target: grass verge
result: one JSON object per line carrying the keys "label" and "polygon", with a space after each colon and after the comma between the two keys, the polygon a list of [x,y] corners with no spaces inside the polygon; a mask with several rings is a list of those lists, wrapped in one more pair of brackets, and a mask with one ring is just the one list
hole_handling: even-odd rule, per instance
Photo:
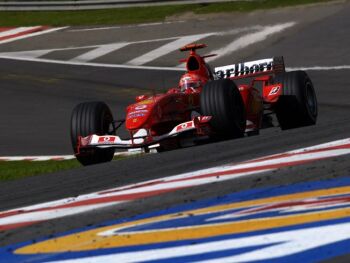
{"label": "grass verge", "polygon": [[81,165],[77,160],[73,159],[74,160],[54,161],[35,161],[37,162],[29,161],[0,161],[0,181],[5,181],[19,179],[25,177],[37,175],[42,174],[49,173],[81,167]]}
{"label": "grass verge", "polygon": [[[75,159],[71,160],[53,161],[0,161],[0,181],[6,181],[18,179],[26,177],[31,176],[50,173],[78,168],[83,166]],[[128,156],[114,156],[113,160],[119,160],[127,158],[137,157],[142,155],[142,153]]]}
{"label": "grass verge", "polygon": [[205,4],[173,5],[145,7],[138,7],[114,9],[75,11],[32,11],[28,12],[6,11],[0,11],[0,26],[22,26],[39,25],[62,26],[95,25],[129,24],[162,21],[167,17],[177,15],[188,12],[192,12],[195,14],[204,14],[226,12],[247,12],[262,9],[268,9],[314,3],[335,1],[333,0],[260,0],[256,1],[242,1]]}

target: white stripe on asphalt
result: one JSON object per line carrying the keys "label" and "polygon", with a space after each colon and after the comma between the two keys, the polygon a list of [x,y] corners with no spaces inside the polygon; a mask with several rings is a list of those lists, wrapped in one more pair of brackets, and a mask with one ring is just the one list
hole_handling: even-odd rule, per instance
{"label": "white stripe on asphalt", "polygon": [[[94,204],[76,207],[69,207],[48,211],[38,211],[31,213],[23,214],[19,214],[4,218],[0,218],[0,224],[3,225],[14,224],[26,222],[40,221],[45,220],[49,220],[63,217],[94,210],[95,209],[102,209],[100,208],[111,206],[111,203],[106,203],[104,204]],[[123,202],[115,202],[114,205]]]}
{"label": "white stripe on asphalt", "polygon": [[45,55],[53,51],[55,51],[51,49],[46,49],[48,50],[31,50],[27,51],[11,52],[6,52],[0,54],[3,56],[15,57],[28,58],[37,58]]}
{"label": "white stripe on asphalt", "polygon": [[[264,27],[260,26],[254,26],[248,27],[239,28],[227,31],[219,32],[213,32],[195,35],[187,36],[182,36],[176,37],[176,40],[170,43],[168,43],[139,57],[135,58],[125,64],[131,65],[140,66],[157,59],[160,57],[168,54],[179,49],[181,47],[187,44],[192,43],[201,39],[211,36],[218,35],[216,36],[234,35],[243,32],[251,30],[258,30]],[[185,70],[181,64],[180,65],[181,70]],[[133,43],[142,43],[140,41]]]}
{"label": "white stripe on asphalt", "polygon": [[[265,172],[277,169],[277,168],[266,169],[266,167],[260,167],[264,165],[280,163],[282,167],[289,167],[293,161],[302,161],[309,162],[343,155],[350,154],[350,149],[348,146],[350,138],[342,140],[334,141],[329,143],[287,152],[281,156],[277,155],[269,156],[267,161],[257,159],[242,163],[225,165],[167,177],[142,182],[138,183],[110,189],[107,190],[54,201],[1,212],[0,215],[15,211],[21,211],[20,213],[4,216],[0,218],[0,226],[13,223],[26,223],[38,221],[43,221],[52,218],[56,218],[64,216],[68,213],[67,207],[58,208],[54,206],[70,204],[73,205],[78,202],[91,200],[89,204],[81,204],[76,211],[82,212],[91,210],[90,205],[95,205],[93,200],[102,198],[106,199],[104,203],[101,203],[101,207],[112,205],[130,200],[117,197],[128,195],[133,200],[133,195],[139,196],[140,193],[147,195],[147,193],[161,190],[170,191],[180,188],[185,188],[217,182],[221,182],[251,175]],[[31,209],[48,208],[48,211],[31,211]],[[243,167],[252,169],[248,171],[242,171],[236,170]],[[333,149],[327,149],[333,146],[342,146],[345,148]],[[220,175],[216,174],[224,172],[227,173]],[[320,150],[316,152],[311,152],[316,149]],[[108,197],[113,197],[113,198],[107,201]],[[285,154],[292,155],[286,157]]]}
{"label": "white stripe on asphalt", "polygon": [[[195,35],[174,37],[174,41],[166,44],[139,57],[135,58],[125,64],[140,66],[149,62],[157,59],[160,57],[168,54],[179,49],[181,47],[185,45],[207,37],[217,35],[217,36],[234,35],[245,31],[261,29],[261,26],[254,26],[248,27],[239,28],[227,31],[219,32],[213,32]],[[180,65],[181,69],[179,70],[185,70],[183,66],[184,65]],[[156,41],[163,40],[171,40],[170,39],[160,39]],[[142,41],[134,42],[135,43],[142,43]],[[155,41],[157,40],[152,40]]]}
{"label": "white stripe on asphalt", "polygon": [[20,27],[12,29],[6,31],[0,32],[0,37],[4,37],[13,35],[21,33],[27,31],[39,28],[42,26],[35,26],[33,27]]}
{"label": "white stripe on asphalt", "polygon": [[171,24],[178,23],[183,23],[187,21],[179,20],[179,21],[163,22],[148,23],[133,25],[122,26],[104,27],[89,28],[83,29],[77,29],[69,30],[69,32],[82,32],[91,31],[108,30],[120,29],[129,28],[146,27],[151,26],[155,26]]}
{"label": "white stripe on asphalt", "polygon": [[[50,261],[52,263],[86,263],[91,262],[98,263],[121,262],[142,262],[163,260],[169,262],[180,262],[179,258],[188,256],[198,256],[194,261],[199,262],[211,263],[230,262],[240,262],[265,261],[282,258],[291,255],[295,254],[345,240],[349,238],[348,234],[350,230],[350,223],[346,222],[338,224],[322,226],[316,226],[306,229],[297,229],[287,230],[275,233],[259,234],[246,237],[236,237],[224,240],[214,241],[207,242],[203,241],[189,245],[181,245],[170,247],[139,250],[114,253],[107,255],[98,255],[73,259]],[[220,256],[220,252],[233,250],[246,249],[247,252],[236,253],[229,257],[229,251]],[[215,253],[219,254],[214,258],[199,257],[205,253]],[[262,247],[258,249],[251,249],[252,245]],[[77,242],[76,247],[87,244]]]}
{"label": "white stripe on asphalt", "polygon": [[343,70],[350,69],[350,65],[342,65],[338,66],[320,66],[302,67],[291,67],[287,68],[287,70],[292,71],[300,70],[311,71],[322,71],[339,70]]}
{"label": "white stripe on asphalt", "polygon": [[[13,52],[4,52],[0,53],[0,57],[7,58],[9,57],[14,58],[38,58],[51,52],[58,51],[72,50],[87,49],[98,49],[95,51],[90,51],[75,58],[71,59],[72,62],[85,62],[90,61],[99,57],[100,56],[105,55],[113,51],[113,46],[118,47],[123,44],[118,42],[119,43],[113,43],[101,45],[97,45],[76,47],[60,48],[40,50],[32,50]],[[255,26],[249,27],[240,28],[222,32],[213,32],[208,34],[221,36],[226,35],[233,35],[242,32],[252,30],[257,30],[263,28],[260,26]],[[178,36],[174,37],[171,37],[155,39],[143,40],[124,43],[129,45],[134,44],[141,44],[155,42],[177,40],[182,38],[186,38],[191,36]],[[45,61],[38,61],[41,62],[47,62]],[[112,48],[112,51],[108,51]]]}
{"label": "white stripe on asphalt", "polygon": [[79,47],[59,48],[53,49],[33,50],[22,51],[8,52],[1,52],[0,54],[0,58],[4,57],[8,58],[10,57],[14,59],[19,58],[38,58],[49,53],[57,51],[76,50],[85,49],[89,49],[87,48],[94,49],[100,47],[98,46],[84,46],[83,47]]}
{"label": "white stripe on asphalt", "polygon": [[[126,65],[110,64],[99,63],[97,64],[90,64],[85,61],[64,61],[58,60],[36,59],[51,52],[58,51],[73,50],[86,49],[90,48],[91,49],[97,49],[102,50],[113,45],[117,46],[123,44],[118,42],[118,43],[107,44],[103,45],[97,45],[76,47],[60,48],[40,50],[33,50],[13,52],[0,52],[0,58],[18,60],[23,61],[38,62],[71,65],[93,66],[100,67],[105,67],[110,68],[108,67],[122,68],[120,67],[129,68],[134,68],[134,66],[131,67]],[[172,40],[177,39],[182,37],[173,37],[145,40],[130,42],[124,44],[140,44],[152,42],[156,42]],[[84,54],[80,55],[85,59],[84,58]],[[163,69],[163,67],[159,67],[159,69]],[[158,69],[156,67],[151,69]],[[149,69],[147,68],[140,68],[143,69]],[[173,69],[177,71],[179,69]]]}
{"label": "white stripe on asphalt", "polygon": [[16,41],[18,40],[32,37],[49,33],[57,31],[68,28],[69,27],[61,27],[57,28],[54,28],[46,30],[45,30],[38,32],[28,34],[20,36],[5,40],[1,41],[0,40],[0,44],[8,43],[11,42]]}
{"label": "white stripe on asphalt", "polygon": [[166,44],[139,57],[135,58],[132,60],[126,63],[126,64],[139,66],[145,64],[158,58],[165,55],[177,50],[178,48],[183,46],[194,42],[207,37],[213,35],[213,33],[208,33],[206,34],[201,34],[183,37],[172,42]]}
{"label": "white stripe on asphalt", "polygon": [[[69,61],[72,62],[87,62],[114,51],[128,44],[140,44],[161,41],[175,40],[174,41],[163,46],[129,62],[132,66],[133,65],[139,66],[140,65],[156,59],[161,56],[163,56],[190,42],[193,42],[202,38],[213,35],[223,36],[226,35],[234,35],[242,32],[254,30],[262,30],[265,28],[261,26],[249,26],[251,27],[236,28],[236,29],[220,32],[212,32],[203,34],[188,36],[180,36],[164,38],[146,40],[136,41],[125,43],[114,43],[102,45],[88,46],[77,47],[59,48],[54,49],[50,50],[37,50],[14,52],[10,52],[0,53],[0,57],[6,58],[10,57],[29,58],[37,58],[54,51],[58,51],[90,48],[94,48],[97,50],[93,50],[74,58]],[[41,62],[47,62],[46,60],[44,61],[38,61]],[[106,66],[110,68],[110,65]],[[39,32],[40,34],[43,32]],[[121,66],[117,66],[118,68]]]}
{"label": "white stripe on asphalt", "polygon": [[70,60],[71,61],[85,62],[93,60],[108,54],[112,52],[120,49],[130,44],[126,42],[123,43],[109,44],[100,46],[97,48],[91,51],[85,53]]}
{"label": "white stripe on asphalt", "polygon": [[[111,49],[117,48],[127,43],[111,43],[113,44],[89,46],[62,48],[47,50],[36,50],[13,52],[6,52],[0,53],[0,58],[16,60],[22,61],[37,62],[56,64],[71,65],[96,67],[113,68],[138,69],[145,70],[185,71],[185,69],[183,65],[176,67],[139,66],[139,65],[112,64],[100,63],[92,63],[84,62],[93,59],[95,59],[100,56],[108,54]],[[203,34],[206,35],[229,35],[251,30],[260,30],[259,32],[251,33],[241,37],[224,48],[212,52],[216,53],[223,52],[219,57],[226,55],[240,48],[246,47],[247,45],[262,41],[269,35],[279,32],[294,25],[294,22],[290,22],[284,24],[267,27],[257,26],[235,29],[228,31]],[[66,61],[46,59],[38,59],[42,56],[54,51],[73,50],[83,49],[86,48],[94,48],[96,49],[75,58],[74,61]],[[333,66],[321,66],[299,67],[287,67],[286,70],[312,70],[317,71],[346,70],[350,69],[350,65],[338,65]],[[185,42],[190,38],[196,36],[179,36],[175,37],[145,40],[130,42],[127,44],[139,44],[159,41],[174,40],[172,43],[179,41]],[[23,36],[24,38],[47,33],[67,28],[68,27],[62,27],[60,28],[56,28]],[[155,57],[151,58],[146,58],[143,62],[135,63],[138,64],[158,58],[162,52],[157,53],[157,49],[150,52],[155,53]],[[169,50],[165,48],[163,52],[169,54]],[[144,55],[134,60],[139,60],[145,55]],[[170,52],[179,47],[179,46],[173,48]],[[12,41],[19,39],[17,38],[9,40]],[[6,43],[1,41],[0,41],[0,43]],[[216,58],[209,59],[206,60],[211,60]],[[160,48],[161,50],[164,46]],[[81,59],[81,61],[76,60]]]}
{"label": "white stripe on asphalt", "polygon": [[185,69],[178,68],[174,67],[167,67],[145,66],[138,66],[119,64],[111,64],[82,62],[54,60],[49,59],[31,58],[12,57],[10,56],[1,56],[0,54],[0,59],[7,59],[19,61],[38,62],[42,63],[57,64],[65,65],[80,66],[94,67],[111,68],[131,69],[146,70],[155,70],[176,71],[184,71]]}
{"label": "white stripe on asphalt", "polygon": [[284,30],[293,26],[297,23],[294,22],[290,22],[286,23],[277,25],[264,27],[262,30],[254,33],[250,33],[243,36],[239,38],[223,48],[218,49],[213,51],[211,51],[211,53],[215,54],[219,54],[216,57],[208,58],[207,61],[212,61],[224,56],[226,56],[236,51],[251,45],[265,40],[270,36],[277,33],[284,31]]}
{"label": "white stripe on asphalt", "polygon": [[[121,64],[92,63],[86,62],[66,61],[46,59],[42,59],[33,57],[19,57],[13,56],[13,53],[18,53],[16,52],[10,53],[1,53],[0,59],[6,59],[19,61],[23,61],[43,63],[56,64],[76,66],[98,67],[107,68],[133,69],[138,70],[146,70],[169,71],[175,71],[182,72],[186,71],[184,67],[169,67],[147,66],[136,66]],[[342,65],[340,66],[326,66],[304,67],[288,67],[285,69],[289,71],[296,70],[319,71],[347,70],[350,69],[350,65]],[[81,49],[80,48],[73,48],[75,49]],[[54,51],[53,49],[49,52]]]}

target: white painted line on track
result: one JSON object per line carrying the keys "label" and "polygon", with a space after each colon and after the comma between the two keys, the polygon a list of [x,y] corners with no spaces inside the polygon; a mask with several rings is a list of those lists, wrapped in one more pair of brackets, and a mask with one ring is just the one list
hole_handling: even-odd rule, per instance
{"label": "white painted line on track", "polygon": [[211,51],[211,53],[215,54],[219,54],[216,57],[208,58],[207,61],[212,61],[217,59],[221,57],[229,55],[231,53],[251,45],[265,40],[270,36],[277,33],[281,32],[295,25],[297,23],[295,22],[287,22],[289,23],[280,24],[272,26],[268,26],[257,32],[247,34],[235,40],[231,43],[223,48]]}
{"label": "white painted line on track", "polygon": [[102,47],[100,46],[85,46],[81,47],[77,47],[59,48],[52,49],[34,50],[21,51],[9,52],[1,52],[0,54],[0,58],[2,57],[7,58],[11,57],[12,59],[21,58],[38,58],[52,52],[58,51],[73,50],[88,49],[88,48],[92,49]]}
{"label": "white painted line on track", "polygon": [[[141,44],[164,41],[172,41],[176,42],[180,46],[174,46],[171,50],[161,51],[167,47],[162,46],[161,50],[151,51],[154,57],[150,58],[153,60],[163,55],[179,48],[182,44],[190,41],[195,39],[197,35],[192,36],[190,35],[186,35],[182,36],[179,36],[163,38],[143,40],[128,42],[121,42],[98,45],[75,47],[59,48],[40,50],[17,51],[15,52],[4,52],[0,53],[0,58],[6,58],[10,57],[15,59],[16,58],[38,58],[51,52],[68,50],[91,49],[97,49],[88,52],[70,60],[73,62],[87,62],[114,51],[113,46],[118,47],[121,45]],[[241,32],[252,30],[259,30],[264,27],[258,26],[253,26],[251,27],[247,27],[239,28],[227,31],[206,33],[208,36],[215,35],[220,36],[237,34]],[[46,60],[41,62],[47,62]]]}
{"label": "white painted line on track", "polygon": [[103,56],[120,49],[130,44],[126,42],[124,43],[119,43],[106,45],[100,46],[100,47],[76,57],[71,59],[70,61],[86,62],[89,61],[96,59]]}
{"label": "white painted line on track", "polygon": [[[20,58],[18,59],[25,58],[38,58],[51,52],[60,51],[80,50],[81,49],[98,49],[98,50],[102,49],[107,49],[111,47],[113,45],[117,46],[123,44],[125,44],[126,42],[116,42],[116,43],[97,45],[82,46],[78,47],[56,48],[52,49],[36,50],[19,51],[11,52],[1,52],[0,54],[0,58],[4,58],[8,59],[10,57],[13,59]],[[180,37],[171,37],[167,38],[161,38],[157,39],[145,40],[131,42],[127,42],[129,45],[132,44],[141,44],[145,43],[154,42],[164,41],[177,39]],[[86,53],[90,53],[92,51],[90,51]],[[83,56],[84,54],[80,55]],[[65,61],[68,62],[70,61]],[[80,61],[75,61],[78,62]]]}
{"label": "white painted line on track", "polygon": [[99,67],[106,68],[116,68],[127,69],[148,70],[156,70],[177,71],[185,71],[185,69],[178,68],[174,67],[167,67],[145,66],[138,66],[119,64],[114,64],[94,63],[69,61],[53,60],[48,59],[32,58],[25,58],[6,56],[0,56],[0,59],[7,59],[20,61],[35,62],[54,64],[68,65],[75,66]]}
{"label": "white painted line on track", "polygon": [[89,211],[102,207],[110,206],[138,199],[159,195],[163,193],[167,193],[182,189],[208,184],[215,182],[221,182],[260,173],[271,171],[282,168],[305,164],[338,156],[346,155],[350,154],[350,138],[345,139],[283,153],[268,156],[244,162],[220,166],[151,180],[88,194],[63,199],[0,212],[0,231],[28,225],[38,222]]}
{"label": "white painted line on track", "polygon": [[187,44],[192,43],[199,40],[207,37],[213,35],[212,33],[209,33],[205,34],[201,34],[184,37],[183,37],[172,42],[166,44],[143,55],[139,57],[135,58],[125,64],[131,65],[135,65],[138,66],[142,65],[159,58],[160,57],[170,53]]}
{"label": "white painted line on track", "polygon": [[323,71],[340,70],[345,70],[350,69],[350,65],[342,65],[338,66],[320,66],[302,67],[291,67],[287,68],[287,70],[292,71],[300,70],[311,71]]}
{"label": "white painted line on track", "polygon": [[[138,66],[143,65],[159,58],[160,57],[168,54],[179,49],[181,47],[187,44],[192,43],[201,39],[211,36],[217,36],[234,35],[246,31],[253,30],[257,30],[263,28],[260,26],[254,26],[248,27],[239,28],[227,31],[219,32],[213,32],[201,34],[186,36],[180,36],[176,37],[174,41],[166,44],[145,54],[133,59],[126,63],[126,64],[130,65],[134,65]],[[182,65],[178,66],[184,70]]]}
{"label": "white painted line on track", "polygon": [[66,27],[53,28],[37,32],[33,33],[31,33],[24,35],[0,41],[0,44],[3,44],[15,41],[22,39],[28,38],[41,35],[50,33],[61,30],[68,28],[68,26]]}
{"label": "white painted line on track", "polygon": [[[96,67],[109,68],[134,69],[145,70],[154,70],[177,71],[181,72],[185,71],[184,65],[180,65],[176,67],[143,66],[141,65],[154,60],[175,50],[180,46],[189,42],[198,40],[210,36],[217,35],[215,36],[232,35],[251,30],[256,30],[257,32],[247,34],[237,39],[227,46],[211,52],[215,53],[219,53],[219,56],[214,58],[208,58],[207,61],[214,60],[252,44],[265,40],[268,36],[282,31],[295,25],[295,22],[288,23],[269,26],[255,26],[233,29],[233,30],[186,36],[180,36],[136,41],[132,42],[120,42],[108,44],[87,46],[50,49],[9,52],[4,52],[0,53],[0,58],[22,61],[36,62],[67,65]],[[139,44],[155,42],[161,41],[173,41],[169,43],[129,61],[129,65],[124,64],[92,63],[87,62],[110,53],[128,45],[135,44]],[[39,58],[55,51],[87,49],[89,48],[94,49],[67,61]],[[286,67],[288,71],[295,70],[320,71],[345,70],[350,69],[350,65],[337,65],[333,66]],[[63,27],[45,30],[20,37],[28,37],[47,33],[67,28],[68,27]],[[138,26],[151,26],[165,23],[151,23],[149,24],[142,24]],[[0,31],[0,36],[6,32],[11,30]],[[16,29],[17,31],[21,31],[21,29]],[[30,27],[30,29],[36,27]],[[8,39],[11,41],[14,39]],[[1,41],[0,43],[6,43]]]}
{"label": "white painted line on track", "polygon": [[[200,242],[195,242],[189,246],[187,245],[179,245],[175,247],[158,247],[150,249],[113,253],[106,255],[96,255],[71,259],[66,259],[49,262],[54,263],[92,263],[134,262],[169,261],[182,257],[200,255],[209,251],[212,253],[223,253],[227,250],[233,249],[237,250],[246,248],[246,252],[230,256],[226,256],[204,259],[199,259],[195,262],[208,263],[235,262],[278,261],[279,258],[285,257],[313,249],[319,249],[323,246],[344,240],[349,238],[348,234],[350,230],[350,223],[346,222],[338,225],[333,225],[317,226],[306,229],[295,229],[269,233],[262,233],[246,237],[236,237],[218,241]],[[253,245],[261,248],[250,249]]]}
{"label": "white painted line on track", "polygon": [[[177,37],[174,41],[166,44],[160,47],[138,57],[133,59],[125,64],[140,66],[155,60],[161,57],[177,50],[181,47],[187,44],[193,43],[201,39],[212,36],[217,36],[234,35],[246,31],[264,29],[260,26],[253,26],[251,27],[247,27],[239,28],[227,31],[219,32],[214,32],[194,35],[186,36],[181,36]],[[177,67],[183,68],[182,63]]]}
{"label": "white painted line on track", "polygon": [[[55,64],[67,65],[78,66],[96,67],[109,68],[131,69],[140,70],[146,70],[169,71],[174,71],[183,72],[186,70],[184,66],[178,67],[169,67],[147,66],[139,66],[120,64],[93,63],[86,62],[70,61],[55,60],[51,59],[46,59],[31,57],[31,53],[34,56],[40,56],[41,53],[46,54],[50,52],[45,53],[44,50],[40,50],[40,52],[30,51],[23,51],[23,55],[22,57],[13,56],[10,54],[3,53],[0,55],[0,59],[5,59],[21,61],[33,62]],[[350,65],[342,65],[340,66],[326,66],[304,67],[287,67],[286,70],[289,71],[295,70],[318,71],[346,70],[350,69]],[[80,47],[78,48],[69,48],[72,49],[81,49]],[[15,52],[18,54],[22,52]]]}
{"label": "white painted line on track", "polygon": [[7,56],[15,58],[17,57],[24,58],[37,58],[45,55],[53,51],[52,49],[48,49],[46,50],[31,50],[27,51],[9,52],[5,52],[0,54],[3,56]]}
{"label": "white painted line on track", "polygon": [[11,29],[6,31],[0,32],[0,38],[3,37],[14,35],[28,31],[38,29],[41,27],[39,26],[36,26],[32,27],[20,27]]}
{"label": "white painted line on track", "polygon": [[177,23],[183,23],[187,21],[179,20],[181,21],[163,22],[147,23],[134,25],[120,26],[102,27],[90,28],[78,29],[74,29],[67,31],[70,32],[81,32],[90,31],[109,30],[119,29],[130,28],[146,27],[153,26],[165,25]]}

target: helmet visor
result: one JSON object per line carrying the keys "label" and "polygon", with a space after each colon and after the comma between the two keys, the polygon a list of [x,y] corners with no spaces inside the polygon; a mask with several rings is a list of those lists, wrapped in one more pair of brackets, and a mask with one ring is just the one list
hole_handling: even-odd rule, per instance
{"label": "helmet visor", "polygon": [[201,86],[201,82],[200,81],[186,80],[186,79],[182,81],[180,87],[181,91],[185,91],[185,90],[190,88],[195,89],[200,87]]}

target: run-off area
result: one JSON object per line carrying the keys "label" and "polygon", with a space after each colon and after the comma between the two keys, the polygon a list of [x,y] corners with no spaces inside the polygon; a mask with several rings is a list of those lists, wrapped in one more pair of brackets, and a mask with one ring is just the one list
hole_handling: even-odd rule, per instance
{"label": "run-off area", "polygon": [[[54,261],[73,262],[112,262],[116,259],[120,262],[191,262],[195,260],[202,262],[222,262],[281,259],[291,263],[297,260],[321,260],[344,254],[349,243],[347,230],[350,226],[350,178],[344,177],[339,179],[277,187],[258,188],[227,195],[219,198],[196,202],[149,214],[141,215],[136,218],[119,220],[104,223],[100,226],[95,226],[59,234],[54,238],[39,239],[33,245],[31,241],[5,247],[0,252],[8,263],[24,260],[34,260],[34,262]],[[39,223],[43,221],[76,214],[148,197],[154,196],[187,188],[245,177],[259,173],[265,173],[287,167],[297,166],[350,154],[350,139],[344,139],[239,163],[226,165],[158,179],[106,190],[86,195],[11,210],[0,213],[1,230],[8,230]],[[320,247],[327,249],[319,252]]]}

